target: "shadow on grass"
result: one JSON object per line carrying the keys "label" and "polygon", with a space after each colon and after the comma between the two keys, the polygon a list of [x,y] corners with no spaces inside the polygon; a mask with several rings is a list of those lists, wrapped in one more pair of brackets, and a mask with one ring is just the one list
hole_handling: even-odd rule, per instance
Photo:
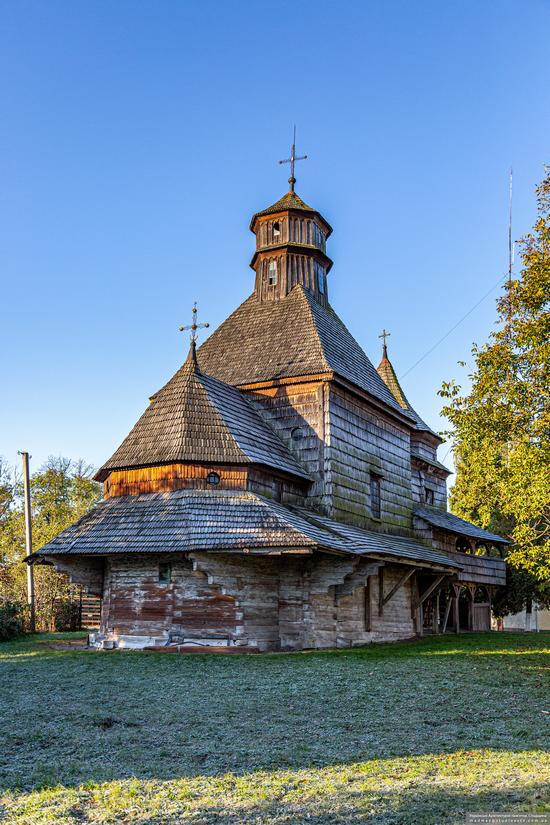
{"label": "shadow on grass", "polygon": [[447,755],[433,754],[407,759],[383,760],[345,765],[332,765],[319,770],[257,772],[240,776],[229,774],[219,777],[202,776],[164,782],[131,780],[97,785],[88,784],[80,788],[62,787],[26,794],[7,794],[2,799],[7,825],[45,825],[59,819],[66,823],[131,822],[135,825],[148,825],[183,822],[264,823],[275,825],[304,822],[325,825],[329,823],[402,823],[406,825],[434,825],[463,822],[467,812],[518,811],[540,812],[550,809],[548,790],[548,761],[545,770],[540,753],[498,753],[491,750]]}
{"label": "shadow on grass", "polygon": [[550,726],[547,668],[549,658],[550,634],[481,634],[469,636],[436,638],[398,645],[379,645],[361,649],[259,656],[184,656],[131,652],[111,653],[56,651],[36,643],[45,637],[0,645],[0,702],[3,722],[0,731],[0,788],[26,790],[59,784],[73,788],[89,781],[94,783],[131,779],[158,781],[241,776],[262,771],[322,771],[329,766],[452,753],[542,751],[548,746]]}

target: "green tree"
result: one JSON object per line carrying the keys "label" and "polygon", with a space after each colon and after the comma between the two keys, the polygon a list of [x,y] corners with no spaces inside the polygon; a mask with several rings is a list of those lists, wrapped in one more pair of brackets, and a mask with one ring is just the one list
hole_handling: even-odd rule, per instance
{"label": "green tree", "polygon": [[520,241],[522,272],[506,286],[505,294],[497,301],[497,328],[484,346],[471,348],[474,361],[469,392],[465,392],[453,381],[444,383],[439,394],[447,401],[442,411],[452,427],[447,434],[453,445],[457,470],[456,482],[450,494],[451,509],[458,515],[472,520],[509,538],[512,542],[507,557],[512,566],[525,574],[520,578],[523,604],[529,601],[528,592],[545,602],[546,584],[550,578],[550,305],[550,173],[537,188],[538,216],[533,231]]}
{"label": "green tree", "polygon": [[[92,468],[81,461],[74,462],[69,459],[51,457],[31,478],[32,523],[33,529],[33,549],[38,549],[71,524],[97,503],[101,496],[101,486],[92,479]],[[12,602],[26,602],[25,539],[25,528],[22,483],[15,472],[0,461],[0,599]],[[71,586],[66,576],[58,573],[51,566],[39,565],[34,567],[37,628],[46,630],[55,629],[58,606],[72,597]]]}

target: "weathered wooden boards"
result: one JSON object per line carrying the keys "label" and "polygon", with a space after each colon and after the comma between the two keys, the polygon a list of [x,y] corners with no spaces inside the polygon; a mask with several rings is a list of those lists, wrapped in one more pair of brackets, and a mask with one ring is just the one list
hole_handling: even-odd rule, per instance
{"label": "weathered wooden boards", "polygon": [[[404,567],[348,557],[334,557],[319,553],[311,557],[257,557],[222,554],[195,553],[187,557],[177,554],[163,556],[127,555],[99,560],[104,566],[104,580],[101,629],[110,639],[136,635],[161,644],[190,642],[244,646],[265,650],[350,646],[376,640],[396,640],[415,635],[415,623],[413,618],[411,577],[404,578]],[[167,561],[171,564],[171,582],[159,582],[159,565]],[[384,569],[383,581],[385,598],[383,612],[379,613],[379,569]],[[64,561],[65,570],[71,569],[75,580],[83,573],[73,559]]]}

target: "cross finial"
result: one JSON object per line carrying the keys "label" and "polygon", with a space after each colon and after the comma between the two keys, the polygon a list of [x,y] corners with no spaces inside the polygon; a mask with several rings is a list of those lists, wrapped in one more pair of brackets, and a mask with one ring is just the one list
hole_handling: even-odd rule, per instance
{"label": "cross finial", "polygon": [[391,333],[383,329],[382,333],[377,337],[384,339],[383,340],[383,357],[387,357],[387,337],[390,337]]}
{"label": "cross finial", "polygon": [[197,330],[210,327],[208,322],[202,323],[197,323],[197,315],[198,311],[196,302],[195,302],[192,309],[192,321],[191,325],[181,326],[178,330],[183,331],[191,330],[190,339],[191,344],[190,349],[190,354],[194,363],[196,364],[196,352]]}
{"label": "cross finial", "polygon": [[289,178],[290,190],[292,192],[294,191],[294,187],[296,180],[294,173],[295,169],[295,162],[298,161],[307,159],[307,155],[301,156],[296,156],[295,146],[296,140],[296,126],[294,126],[293,137],[293,143],[291,149],[291,153],[289,159],[279,160],[279,164],[283,164],[290,163],[290,171],[291,173]]}
{"label": "cross finial", "polygon": [[195,343],[197,339],[197,329],[206,328],[210,327],[208,322],[202,323],[197,323],[197,314],[198,312],[197,303],[195,302],[192,309],[192,325],[182,326],[178,330],[183,331],[191,330],[190,341]]}

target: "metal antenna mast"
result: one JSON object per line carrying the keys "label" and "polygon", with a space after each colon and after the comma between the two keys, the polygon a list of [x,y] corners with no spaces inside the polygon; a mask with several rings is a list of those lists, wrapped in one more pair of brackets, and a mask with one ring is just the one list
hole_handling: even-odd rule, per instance
{"label": "metal antenna mast", "polygon": [[512,209],[513,187],[513,169],[510,167],[509,184],[509,221],[508,244],[509,257],[508,280],[508,286],[510,289],[510,285],[512,278],[513,256],[512,227]]}

